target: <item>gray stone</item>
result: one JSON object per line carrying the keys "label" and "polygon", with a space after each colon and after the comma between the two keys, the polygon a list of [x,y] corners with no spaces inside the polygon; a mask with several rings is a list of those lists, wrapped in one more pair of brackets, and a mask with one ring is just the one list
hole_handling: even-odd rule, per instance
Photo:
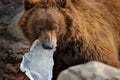
{"label": "gray stone", "polygon": [[18,14],[12,19],[10,26],[9,24],[9,26],[7,30],[8,34],[9,34],[16,38],[16,39],[25,40],[25,38],[21,30],[18,25],[18,22],[20,17],[22,13],[22,12]]}
{"label": "gray stone", "polygon": [[57,80],[120,80],[120,70],[110,66],[104,64],[99,62],[91,61],[93,62],[91,62],[84,64],[75,66],[68,69],[62,72],[59,76]]}

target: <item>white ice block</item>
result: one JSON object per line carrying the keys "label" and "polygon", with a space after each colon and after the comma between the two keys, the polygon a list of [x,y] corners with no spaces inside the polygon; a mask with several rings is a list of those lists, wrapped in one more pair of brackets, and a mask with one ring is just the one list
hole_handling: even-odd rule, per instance
{"label": "white ice block", "polygon": [[23,57],[20,68],[21,70],[21,71],[25,72],[25,73],[30,79],[31,80],[51,80],[52,76],[52,69],[54,64],[53,59],[53,54],[55,50],[55,48],[51,50],[46,50],[42,48],[41,43],[37,40],[35,41],[34,41],[33,45],[32,45],[30,50],[28,54],[27,52]]}

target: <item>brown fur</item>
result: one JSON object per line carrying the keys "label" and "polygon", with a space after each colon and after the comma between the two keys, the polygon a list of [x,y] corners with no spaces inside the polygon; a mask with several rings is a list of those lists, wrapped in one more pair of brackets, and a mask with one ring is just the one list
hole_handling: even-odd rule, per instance
{"label": "brown fur", "polygon": [[[25,11],[21,18],[19,22],[19,24],[26,38],[32,43],[35,39],[39,38],[40,41],[42,41],[44,36],[47,35],[51,36],[51,40],[54,42],[57,42],[57,48],[55,53],[54,54],[54,59],[53,76],[53,80],[56,80],[57,77],[60,72],[65,69],[71,66],[77,65],[78,64],[82,64],[89,61],[96,60],[94,61],[99,61],[104,63],[115,67],[120,68],[120,63],[118,57],[118,55],[120,47],[120,0],[27,0],[29,1],[29,5],[32,5],[32,7],[28,7]],[[24,5],[25,7],[28,5]]]}

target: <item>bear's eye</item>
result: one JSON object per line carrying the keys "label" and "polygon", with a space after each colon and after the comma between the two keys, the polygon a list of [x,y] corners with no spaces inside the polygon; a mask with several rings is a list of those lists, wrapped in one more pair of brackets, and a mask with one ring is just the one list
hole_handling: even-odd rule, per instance
{"label": "bear's eye", "polygon": [[28,0],[24,0],[24,9],[27,10],[31,9],[33,7],[33,3],[32,5]]}

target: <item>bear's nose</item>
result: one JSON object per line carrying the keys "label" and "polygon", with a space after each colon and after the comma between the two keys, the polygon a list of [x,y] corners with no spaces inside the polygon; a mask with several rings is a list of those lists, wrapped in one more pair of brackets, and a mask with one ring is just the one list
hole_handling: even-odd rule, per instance
{"label": "bear's nose", "polygon": [[46,36],[48,37],[45,37],[42,43],[42,47],[45,49],[51,50],[52,48],[53,50],[54,45],[53,45],[51,40],[50,37]]}
{"label": "bear's nose", "polygon": [[48,49],[49,50],[53,49],[53,46],[45,43],[45,45],[43,42],[42,46],[44,49]]}

